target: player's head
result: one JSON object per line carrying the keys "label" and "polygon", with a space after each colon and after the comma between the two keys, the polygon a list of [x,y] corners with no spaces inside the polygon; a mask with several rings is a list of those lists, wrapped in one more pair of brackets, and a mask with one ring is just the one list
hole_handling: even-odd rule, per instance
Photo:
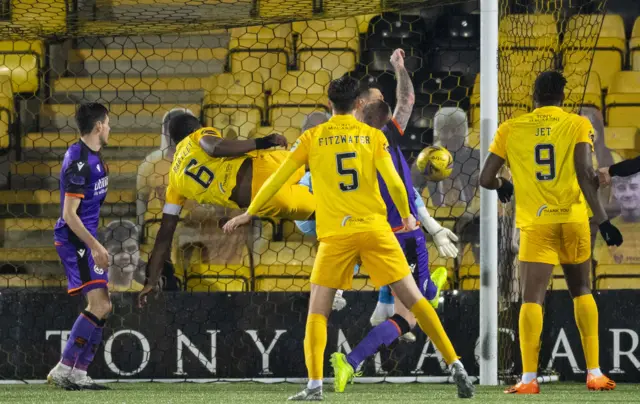
{"label": "player's head", "polygon": [[369,103],[364,107],[363,112],[363,117],[362,121],[368,125],[377,129],[381,129],[388,123],[392,116],[391,110],[389,105],[383,101],[379,100],[374,102]]}
{"label": "player's head", "polygon": [[172,118],[169,122],[169,134],[171,139],[176,145],[185,138],[202,127],[201,123],[197,118],[192,115],[184,113],[186,114],[180,114]]}
{"label": "player's head", "polygon": [[301,127],[301,131],[304,132],[310,129],[326,122],[330,119],[330,115],[324,112],[316,111],[306,116],[303,122]]}
{"label": "player's head", "polygon": [[359,91],[358,99],[356,105],[356,110],[355,115],[358,120],[364,122],[364,117],[363,113],[366,106],[370,103],[378,101],[384,101],[384,97],[380,89],[376,84],[368,83],[361,83]]}
{"label": "player's head", "polygon": [[350,114],[354,112],[359,94],[359,81],[347,75],[345,75],[340,78],[332,81],[329,85],[328,94],[330,105],[333,111],[333,115],[341,115]]}
{"label": "player's head", "polygon": [[128,283],[136,270],[137,270],[140,257],[139,240],[139,232],[137,226],[130,221],[125,220],[109,222],[104,233],[104,245],[109,253],[110,262],[109,269],[110,281],[115,281],[115,283]]}
{"label": "player's head", "polygon": [[534,88],[534,97],[535,108],[547,106],[561,106],[564,100],[564,89],[567,83],[567,81],[561,73],[556,71],[546,71],[539,74],[535,81]]}
{"label": "player's head", "polygon": [[613,177],[613,194],[621,209],[621,216],[628,221],[640,221],[640,175],[637,174],[629,177]]}
{"label": "player's head", "polygon": [[164,150],[170,147],[175,147],[175,143],[172,142],[169,133],[169,122],[175,117],[183,114],[194,115],[192,111],[188,109],[184,108],[174,108],[169,111],[163,116],[161,133],[162,135],[162,140],[161,149]]}
{"label": "player's head", "polygon": [[75,119],[82,138],[89,135],[97,136],[102,146],[107,145],[110,129],[108,111],[106,107],[99,103],[82,103],[77,109]]}

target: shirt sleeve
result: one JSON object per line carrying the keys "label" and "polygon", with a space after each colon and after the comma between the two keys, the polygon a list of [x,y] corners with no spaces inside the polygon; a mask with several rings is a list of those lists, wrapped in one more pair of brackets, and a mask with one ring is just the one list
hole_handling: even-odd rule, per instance
{"label": "shirt sleeve", "polygon": [[375,130],[374,133],[374,159],[381,159],[386,157],[390,158],[389,149],[389,145],[386,137],[383,132],[379,130]]}
{"label": "shirt sleeve", "polygon": [[290,157],[303,165],[308,163],[309,155],[310,151],[311,135],[311,131],[306,131],[295,141],[291,147],[290,152],[291,152]]}
{"label": "shirt sleeve", "polygon": [[76,160],[78,161],[72,161],[67,167],[62,175],[63,175],[64,190],[65,196],[70,196],[80,198],[84,198],[90,172],[89,173],[90,168],[86,161]]}
{"label": "shirt sleeve", "polygon": [[274,174],[273,173],[262,186],[254,198],[247,210],[250,215],[256,215],[265,204],[274,196],[290,177],[294,174],[296,170],[304,164],[303,162],[296,159],[292,153],[281,165]]}
{"label": "shirt sleeve", "polygon": [[206,136],[211,136],[216,137],[222,139],[223,137],[220,131],[212,127],[206,127],[197,131],[191,135],[196,143],[199,143],[202,138]]}
{"label": "shirt sleeve", "polygon": [[375,163],[376,168],[382,177],[388,189],[390,195],[402,218],[408,218],[411,214],[409,206],[409,201],[405,186],[396,169],[389,153],[387,151],[386,155],[382,154],[380,158],[376,158]]}
{"label": "shirt sleeve", "polygon": [[417,208],[424,207],[426,207],[424,203],[424,201],[421,195],[416,188],[414,188],[415,204]]}
{"label": "shirt sleeve", "polygon": [[509,129],[506,122],[499,126],[499,127],[489,148],[490,152],[506,160],[507,160],[507,138],[509,133]]}
{"label": "shirt sleeve", "polygon": [[581,117],[580,118],[581,121],[576,140],[576,144],[581,143],[587,143],[591,145],[591,150],[594,150],[595,131],[591,123],[588,119],[589,118]]}
{"label": "shirt sleeve", "polygon": [[179,215],[184,204],[186,202],[186,198],[182,195],[170,184],[167,188],[166,193],[165,204],[163,209],[163,213],[176,216]]}

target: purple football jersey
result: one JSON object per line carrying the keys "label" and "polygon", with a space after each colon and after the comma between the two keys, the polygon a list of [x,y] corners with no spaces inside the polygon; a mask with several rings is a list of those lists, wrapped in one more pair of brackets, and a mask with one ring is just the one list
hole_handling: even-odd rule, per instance
{"label": "purple football jersey", "polygon": [[108,186],[108,169],[99,152],[94,152],[81,141],[71,145],[65,154],[60,175],[61,216],[57,221],[54,231],[54,241],[59,242],[67,242],[71,231],[62,217],[64,206],[65,195],[82,198],[77,214],[89,232],[96,238],[99,222],[100,209],[106,197]]}
{"label": "purple football jersey", "polygon": [[[399,147],[399,137],[403,135],[401,129],[397,126],[396,122],[392,120],[387,123],[382,129],[389,143],[389,151],[393,161],[394,165],[404,184],[407,192],[411,214],[417,218],[417,208],[415,202],[415,194],[411,177],[410,168]],[[381,194],[386,204],[388,221],[393,229],[399,228],[403,226],[401,216],[392,199],[382,177],[378,173],[378,178]]]}

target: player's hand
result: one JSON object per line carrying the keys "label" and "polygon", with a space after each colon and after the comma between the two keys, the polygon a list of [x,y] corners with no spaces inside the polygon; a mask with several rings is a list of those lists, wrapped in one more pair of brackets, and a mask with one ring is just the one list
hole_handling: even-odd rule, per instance
{"label": "player's hand", "polygon": [[107,269],[109,266],[109,252],[99,243],[91,249],[92,256],[95,264],[98,268],[103,269]]}
{"label": "player's hand", "polygon": [[457,247],[455,243],[458,241],[458,237],[450,230],[444,227],[432,235],[439,254],[441,257],[452,258],[456,258],[459,252]]}
{"label": "player's hand", "polygon": [[597,173],[598,178],[600,186],[607,186],[611,184],[611,176],[609,172],[609,167],[598,168]]}
{"label": "player's hand", "polygon": [[599,225],[600,232],[603,238],[608,246],[620,246],[623,242],[623,238],[621,233],[618,228],[613,225],[609,220],[607,220]]}
{"label": "player's hand", "polygon": [[512,197],[514,192],[514,188],[512,183],[508,180],[502,177],[500,177],[501,182],[501,186],[497,190],[498,196],[501,202],[506,203],[510,201]]}
{"label": "player's hand", "polygon": [[280,134],[273,133],[267,136],[255,139],[256,147],[257,150],[268,149],[272,147],[282,146],[286,148],[288,144],[286,137]]}
{"label": "player's hand", "polygon": [[153,287],[149,284],[148,284],[139,292],[138,299],[138,307],[140,308],[144,307],[147,303],[147,298],[149,293],[153,291]]}
{"label": "player's hand", "polygon": [[404,62],[405,54],[404,50],[399,48],[395,50],[391,56],[390,61],[391,64],[396,71],[404,68],[405,66]]}
{"label": "player's hand", "polygon": [[228,221],[223,227],[223,231],[228,234],[232,232],[241,226],[250,223],[253,217],[246,212],[233,218]]}
{"label": "player's hand", "polygon": [[403,227],[404,225],[402,232],[409,232],[418,229],[417,222],[414,216],[413,215],[409,215],[409,217],[405,218],[402,219]]}

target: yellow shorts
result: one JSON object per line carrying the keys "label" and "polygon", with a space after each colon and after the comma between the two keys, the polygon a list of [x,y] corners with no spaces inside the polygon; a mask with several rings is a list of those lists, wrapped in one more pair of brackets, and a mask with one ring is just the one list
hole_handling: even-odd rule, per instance
{"label": "yellow shorts", "polygon": [[409,264],[397,239],[391,231],[369,231],[364,232],[324,237],[320,241],[311,276],[311,283],[331,288],[347,290],[352,288],[353,270],[355,265],[359,258],[369,274],[374,284],[379,287],[396,282],[410,274]]}
{"label": "yellow shorts", "polygon": [[[315,211],[315,200],[313,196],[309,191],[308,187],[298,184],[299,180],[304,176],[305,172],[304,166],[297,170],[267,204],[266,204],[257,212],[257,216],[261,216],[283,218],[294,220],[307,220]],[[271,175],[275,172],[288,156],[289,151],[258,151],[253,159],[252,186],[252,200],[261,187]]]}
{"label": "yellow shorts", "polygon": [[553,265],[564,264],[579,264],[588,260],[591,255],[591,242],[589,221],[582,222],[532,225],[521,229],[519,257],[520,261],[549,264]]}

